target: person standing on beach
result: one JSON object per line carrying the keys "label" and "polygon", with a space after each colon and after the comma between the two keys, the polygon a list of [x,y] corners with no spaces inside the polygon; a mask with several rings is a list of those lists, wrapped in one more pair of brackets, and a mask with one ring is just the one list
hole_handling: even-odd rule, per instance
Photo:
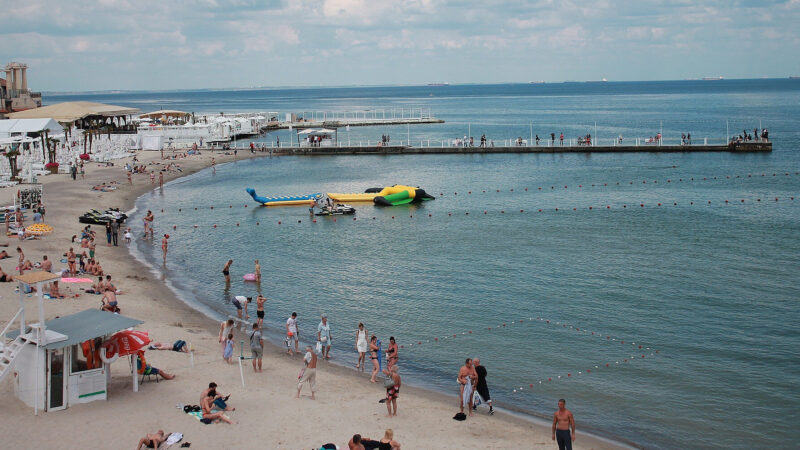
{"label": "person standing on beach", "polygon": [[160,189],[164,190],[163,189],[163,185],[164,177],[163,170],[159,172],[159,181]]}
{"label": "person standing on beach", "polygon": [[258,324],[254,323],[252,332],[250,335],[250,342],[252,361],[254,372],[262,372],[263,344],[263,338]]}
{"label": "person standing on beach", "polygon": [[[480,364],[480,358],[474,358],[473,361],[474,369],[477,376],[477,380],[475,389],[483,402],[487,403],[489,407],[489,414],[492,415],[494,414],[492,403],[489,392],[487,382],[486,383],[487,372],[486,368]],[[474,405],[473,410],[476,408]]]}
{"label": "person standing on beach", "polygon": [[105,228],[107,239],[107,246],[111,246],[112,244],[112,227],[111,222],[113,221],[109,221],[105,223]]}
{"label": "person standing on beach", "polygon": [[298,380],[296,399],[299,398],[302,387],[304,382],[308,381],[311,391],[311,399],[315,400],[316,384],[316,375],[317,355],[312,350],[312,346],[306,346],[306,353],[303,359],[304,363],[304,367],[301,371]]}
{"label": "person standing on beach", "polygon": [[328,323],[326,314],[322,314],[320,323],[318,326],[317,340],[321,343],[322,349],[322,355],[323,359],[331,359],[329,354],[332,342],[330,326]]}
{"label": "person standing on beach", "polygon": [[468,358],[465,361],[465,365],[460,368],[458,375],[458,382],[460,385],[460,412],[464,414],[464,408],[467,407],[470,417],[472,414],[472,388],[473,384],[472,377],[473,375],[472,360]]}
{"label": "person standing on beach", "polygon": [[150,174],[151,185],[154,185],[155,183],[155,174],[151,169]]}
{"label": "person standing on beach", "polygon": [[363,323],[359,323],[356,335],[355,347],[359,355],[357,363],[355,367],[363,372],[364,371],[366,352],[368,347],[367,338],[367,331],[365,328]]}
{"label": "person standing on beach", "polygon": [[387,369],[390,370],[397,363],[398,359],[398,347],[396,343],[395,339],[392,335],[390,338],[390,343],[386,350],[387,360]]}
{"label": "person standing on beach", "polygon": [[257,309],[256,311],[258,327],[262,327],[265,314],[264,309],[264,304],[267,300],[266,298],[259,294],[256,300],[257,304]]}
{"label": "person standing on beach", "polygon": [[70,164],[70,170],[71,178],[75,181],[77,177],[77,167],[74,161],[73,160]]}
{"label": "person standing on beach", "polygon": [[148,210],[146,216],[143,218],[145,234],[144,236],[146,239],[148,231],[150,234],[151,239],[154,233],[154,216],[151,210]]}
{"label": "person standing on beach", "polygon": [[386,401],[388,413],[387,417],[397,416],[397,399],[399,396],[399,390],[401,386],[401,378],[398,372],[398,366],[393,366],[384,370],[384,374],[392,381],[390,383],[387,379],[385,383],[386,391]]}
{"label": "person standing on beach", "polygon": [[233,333],[229,333],[224,343],[223,352],[222,356],[224,361],[229,364],[232,364],[232,356],[234,349]]}
{"label": "person standing on beach", "polygon": [[287,351],[291,357],[293,353],[291,349],[291,341],[294,340],[294,352],[299,353],[298,349],[299,337],[297,317],[297,313],[293,312],[290,318],[286,320],[287,343]]}
{"label": "person standing on beach", "polygon": [[222,270],[222,272],[225,278],[226,283],[230,283],[230,268],[233,262],[233,260],[231,259],[227,261]]}
{"label": "person standing on beach", "polygon": [[261,281],[261,267],[258,259],[256,259],[254,265],[254,273],[256,277],[256,280],[259,284]]}
{"label": "person standing on beach", "polygon": [[119,228],[119,221],[116,219],[110,221],[111,229],[111,235],[113,246],[118,246]]}
{"label": "person standing on beach", "polygon": [[[163,255],[163,263],[166,264],[166,260],[168,248],[168,243],[169,235],[167,234],[166,233],[162,239],[162,243],[161,243]],[[115,244],[113,245],[116,245],[116,237],[115,240]]]}
{"label": "person standing on beach", "polygon": [[572,450],[572,442],[575,441],[575,423],[573,414],[569,410],[565,408],[565,400],[561,398],[558,402],[558,409],[554,414],[552,428],[552,440],[556,440],[558,445],[559,450]]}
{"label": "person standing on beach", "polygon": [[[70,274],[73,275],[77,273],[75,265],[76,261],[76,255],[72,247],[70,247],[66,255]],[[25,257],[21,252],[20,257]],[[18,247],[18,251],[22,252],[21,251]],[[22,265],[20,262],[20,268]]]}
{"label": "person standing on beach", "polygon": [[222,321],[220,324],[220,330],[218,340],[222,347],[223,352],[225,348],[225,340],[228,334],[230,334],[233,329],[235,323],[233,319],[229,319],[226,321]]}

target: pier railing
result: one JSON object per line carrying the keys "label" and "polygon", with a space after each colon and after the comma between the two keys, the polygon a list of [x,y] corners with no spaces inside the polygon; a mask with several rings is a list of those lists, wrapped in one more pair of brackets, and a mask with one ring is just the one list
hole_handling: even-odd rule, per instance
{"label": "pier railing", "polygon": [[[511,138],[495,140],[489,138],[483,146],[477,139],[470,145],[468,141],[464,144],[463,139],[417,139],[392,141],[385,143],[380,140],[355,140],[341,139],[337,142],[332,140],[322,142],[321,147],[334,148],[366,148],[387,147],[444,148],[539,147],[543,148],[554,147],[579,148],[604,147],[639,147],[648,148],[684,146],[689,147],[722,146],[729,144],[725,138],[694,138],[690,141],[679,138],[664,138],[660,139],[636,137],[638,138],[607,138],[593,139],[589,142],[582,142],[576,138],[560,140],[542,139],[538,142],[527,139]],[[306,142],[262,141],[254,143],[257,148],[263,147],[270,149],[307,149],[319,147]],[[240,141],[227,144],[232,148],[241,149],[249,149],[250,142]],[[221,148],[223,144],[218,144],[212,148]],[[748,142],[759,143],[760,139]]]}

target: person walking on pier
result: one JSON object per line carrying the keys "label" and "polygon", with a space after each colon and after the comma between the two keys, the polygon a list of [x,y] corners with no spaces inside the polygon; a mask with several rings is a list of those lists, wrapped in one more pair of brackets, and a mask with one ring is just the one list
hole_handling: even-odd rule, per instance
{"label": "person walking on pier", "polygon": [[536,146],[538,146],[540,142],[540,138],[537,133],[535,136],[535,142]]}
{"label": "person walking on pier", "polygon": [[555,138],[555,133],[551,133],[551,142],[554,146]]}

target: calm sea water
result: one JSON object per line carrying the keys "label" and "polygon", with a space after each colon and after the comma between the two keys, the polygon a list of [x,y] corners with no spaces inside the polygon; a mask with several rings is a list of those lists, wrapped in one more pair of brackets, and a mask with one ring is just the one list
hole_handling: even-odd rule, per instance
{"label": "calm sea water", "polygon": [[[465,357],[481,356],[495,401],[538,415],[549,416],[558,398],[565,397],[580,426],[648,448],[785,448],[797,442],[800,405],[798,362],[800,243],[800,157],[800,82],[787,80],[747,80],[743,81],[362,88],[211,92],[168,92],[85,96],[92,100],[150,109],[161,107],[200,111],[347,109],[404,106],[429,107],[448,123],[411,129],[412,139],[461,136],[470,123],[473,136],[528,135],[531,120],[536,134],[564,131],[567,136],[593,132],[597,120],[599,137],[653,135],[663,123],[665,136],[688,131],[695,137],[724,138],[726,119],[732,131],[767,126],[776,146],[771,154],[602,154],[285,157],[238,162],[189,176],[137,200],[139,212],[150,208],[156,213],[157,231],[171,233],[168,275],[188,297],[214,311],[231,313],[230,295],[256,295],[258,287],[240,280],[260,258],[265,276],[259,290],[269,297],[266,325],[276,332],[293,310],[300,314],[301,335],[311,335],[321,313],[328,313],[334,332],[334,356],[340,361],[354,363],[353,337],[359,320],[385,341],[393,334],[403,346],[400,364],[408,381],[456,394],[455,373]],[[359,204],[356,218],[310,220],[306,208],[257,208],[243,190],[253,186],[261,195],[287,195],[317,192],[354,192],[395,183],[420,185],[439,198],[426,204],[385,209]],[[353,130],[366,138],[406,133],[406,126]],[[158,243],[138,242],[137,250],[160,263]],[[219,271],[228,258],[234,259],[232,285],[227,289]],[[552,320],[515,322],[539,317]]]}

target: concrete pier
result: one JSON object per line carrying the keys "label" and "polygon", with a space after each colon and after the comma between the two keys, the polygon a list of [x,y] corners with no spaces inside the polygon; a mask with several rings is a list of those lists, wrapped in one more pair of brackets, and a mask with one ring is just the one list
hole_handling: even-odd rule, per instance
{"label": "concrete pier", "polygon": [[400,125],[406,124],[410,125],[429,124],[440,124],[445,123],[443,120],[432,117],[399,118],[374,119],[369,118],[363,119],[351,119],[316,121],[270,122],[264,126],[263,131],[269,131],[283,129],[298,129],[317,128],[342,129],[348,126],[358,127],[367,126],[377,126]]}
{"label": "concrete pier", "polygon": [[445,147],[377,146],[295,147],[275,149],[276,153],[285,154],[314,155],[343,155],[366,154],[388,155],[399,154],[479,154],[502,153],[650,153],[724,152],[739,153],[760,153],[772,151],[772,142],[749,142],[727,145],[655,145],[583,146],[524,146],[502,147]]}

